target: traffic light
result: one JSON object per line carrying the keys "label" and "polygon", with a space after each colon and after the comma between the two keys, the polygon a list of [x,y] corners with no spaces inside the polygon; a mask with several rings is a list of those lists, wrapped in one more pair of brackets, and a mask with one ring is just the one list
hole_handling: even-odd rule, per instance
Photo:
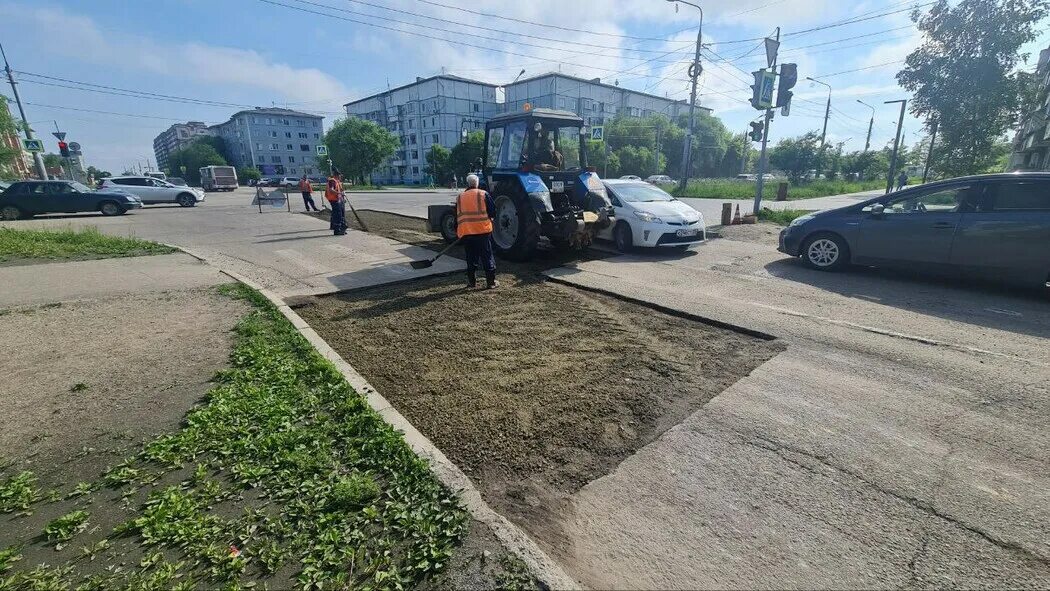
{"label": "traffic light", "polygon": [[58,144],[60,153],[62,157],[70,157],[70,151],[67,142],[63,141],[59,141]]}
{"label": "traffic light", "polygon": [[754,77],[754,82],[751,86],[753,93],[749,103],[756,109],[763,109],[760,103],[761,92],[764,76],[764,70],[759,70],[752,73]]}
{"label": "traffic light", "polygon": [[780,66],[780,79],[777,92],[776,108],[783,107],[789,105],[793,94],[791,90],[797,82],[797,64],[789,63],[785,63]]}
{"label": "traffic light", "polygon": [[762,140],[763,133],[764,123],[760,121],[754,121],[749,123],[752,129],[752,130],[749,134],[750,139],[757,142]]}

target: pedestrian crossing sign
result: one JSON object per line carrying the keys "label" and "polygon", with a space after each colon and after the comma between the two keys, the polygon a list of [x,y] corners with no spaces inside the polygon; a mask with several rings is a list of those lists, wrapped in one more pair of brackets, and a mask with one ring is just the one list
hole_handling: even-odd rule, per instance
{"label": "pedestrian crossing sign", "polygon": [[317,156],[327,156],[328,154],[327,146],[325,145],[317,145],[316,148],[316,152]]}
{"label": "pedestrian crossing sign", "polygon": [[604,126],[593,126],[591,129],[591,140],[598,141],[604,141]]}
{"label": "pedestrian crossing sign", "polygon": [[23,149],[27,152],[33,153],[44,152],[45,148],[42,140],[36,139],[22,139],[22,145]]}

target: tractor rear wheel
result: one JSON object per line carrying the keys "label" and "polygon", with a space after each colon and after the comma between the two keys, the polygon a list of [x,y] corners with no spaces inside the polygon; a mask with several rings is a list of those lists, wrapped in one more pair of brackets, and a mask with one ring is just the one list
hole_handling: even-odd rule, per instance
{"label": "tractor rear wheel", "polygon": [[528,260],[535,251],[540,236],[541,228],[539,216],[530,203],[527,196],[519,193],[508,195],[499,195],[494,198],[495,210],[492,236],[498,255],[513,260]]}

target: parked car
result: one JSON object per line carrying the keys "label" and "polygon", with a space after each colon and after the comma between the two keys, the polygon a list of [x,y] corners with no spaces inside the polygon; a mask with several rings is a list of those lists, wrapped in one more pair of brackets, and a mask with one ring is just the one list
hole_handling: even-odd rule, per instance
{"label": "parked car", "polygon": [[280,177],[263,177],[257,182],[257,186],[266,187],[275,187],[279,186]]}
{"label": "parked car", "polygon": [[0,194],[0,220],[14,220],[49,213],[72,213],[98,211],[107,216],[121,215],[132,209],[141,208],[143,204],[138,197],[126,193],[92,189],[78,182],[63,181],[22,181],[14,183]]}
{"label": "parked car", "polygon": [[312,175],[307,178],[313,183],[316,184],[322,184],[322,185],[327,183],[327,177],[320,175]]}
{"label": "parked car", "polygon": [[753,181],[757,181],[757,174],[749,174],[743,173],[737,175],[736,178],[738,180]]}
{"label": "parked car", "polygon": [[121,176],[103,179],[101,186],[103,190],[113,188],[120,189],[139,197],[144,204],[176,203],[183,207],[191,207],[205,200],[205,195],[202,190],[185,186],[177,186],[162,180],[144,176]]}
{"label": "parked car", "polygon": [[11,184],[11,182],[7,181],[0,181],[0,192],[7,189]]}
{"label": "parked car", "polygon": [[840,270],[851,264],[878,266],[897,266],[920,270],[975,275],[993,280],[1047,287],[1050,277],[1050,173],[1011,173],[964,177],[929,183],[895,192],[846,207],[810,214],[797,218],[780,233],[778,250],[792,256],[799,256],[806,265],[819,270]]}
{"label": "parked car", "polygon": [[617,179],[603,181],[610,200],[615,210],[615,224],[599,233],[598,237],[612,240],[620,252],[626,252],[637,246],[646,247],[669,246],[686,248],[690,245],[704,242],[706,235],[704,220],[701,213],[659,188],[647,182]]}
{"label": "parked car", "polygon": [[283,187],[287,187],[294,188],[298,186],[300,179],[299,177],[286,176],[280,178],[278,182],[278,186]]}
{"label": "parked car", "polygon": [[625,175],[620,177],[618,177],[622,180],[633,180],[638,181],[642,180],[640,176],[634,175]]}
{"label": "parked car", "polygon": [[667,175],[652,175],[646,178],[646,182],[657,185],[664,184],[673,184],[675,181]]}
{"label": "parked car", "polygon": [[188,184],[183,178],[179,177],[170,177],[165,180],[169,183],[176,186],[188,186]]}

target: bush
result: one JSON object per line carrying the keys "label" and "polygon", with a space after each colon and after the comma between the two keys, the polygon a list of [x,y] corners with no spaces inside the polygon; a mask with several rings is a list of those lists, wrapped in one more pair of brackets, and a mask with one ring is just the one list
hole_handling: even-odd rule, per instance
{"label": "bush", "polygon": [[767,208],[763,208],[759,211],[758,218],[761,221],[765,221],[784,226],[789,225],[795,219],[812,212],[804,210],[772,210]]}

